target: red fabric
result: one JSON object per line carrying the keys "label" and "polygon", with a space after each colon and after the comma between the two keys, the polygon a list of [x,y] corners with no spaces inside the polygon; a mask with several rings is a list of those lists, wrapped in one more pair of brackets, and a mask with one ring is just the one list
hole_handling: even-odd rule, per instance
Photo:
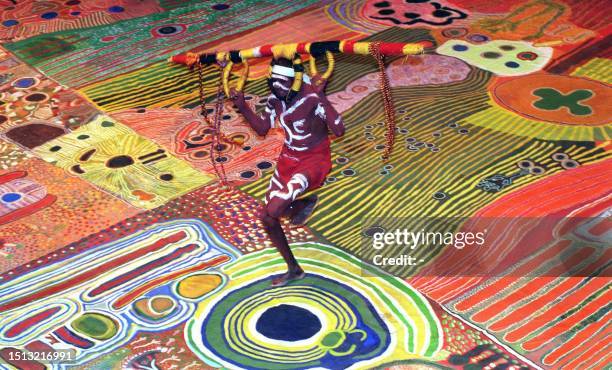
{"label": "red fabric", "polygon": [[269,199],[270,192],[276,190],[286,191],[288,183],[296,173],[302,174],[308,179],[308,186],[306,191],[314,190],[322,186],[332,167],[330,144],[329,138],[325,138],[322,142],[318,144],[312,149],[300,152],[292,150],[284,146],[278,159],[276,171],[274,176],[283,186],[282,190],[272,181],[266,199]]}

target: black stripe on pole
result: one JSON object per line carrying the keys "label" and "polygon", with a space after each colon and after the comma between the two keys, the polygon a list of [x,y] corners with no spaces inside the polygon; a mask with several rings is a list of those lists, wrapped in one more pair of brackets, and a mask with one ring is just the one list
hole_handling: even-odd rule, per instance
{"label": "black stripe on pole", "polygon": [[[340,53],[340,41],[327,41],[323,42],[317,42],[311,43],[310,50],[310,54],[316,57],[319,57],[323,55],[328,51],[335,53]],[[212,64],[216,62],[216,54],[202,54],[200,57],[200,62],[203,64]],[[232,62],[236,63],[243,62],[239,51],[229,51],[229,58]]]}
{"label": "black stripe on pole", "polygon": [[203,54],[201,55],[200,56],[200,63],[203,64],[212,64],[216,62],[216,54]]}
{"label": "black stripe on pole", "polygon": [[303,64],[299,63],[301,64],[293,64],[293,68],[295,71],[296,72],[304,72],[304,68]]}
{"label": "black stripe on pole", "polygon": [[240,63],[242,62],[242,58],[240,56],[240,52],[236,50],[234,50],[229,52],[229,60],[235,63]]}
{"label": "black stripe on pole", "polygon": [[318,57],[324,55],[327,50],[333,53],[340,53],[340,41],[327,41],[325,42],[315,42],[311,43],[310,50],[310,54],[314,56],[314,57]]}

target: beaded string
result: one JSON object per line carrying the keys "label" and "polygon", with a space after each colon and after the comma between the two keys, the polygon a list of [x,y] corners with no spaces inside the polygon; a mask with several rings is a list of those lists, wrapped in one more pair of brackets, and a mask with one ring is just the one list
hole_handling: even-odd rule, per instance
{"label": "beaded string", "polygon": [[210,121],[208,117],[208,113],[206,107],[204,87],[203,67],[198,57],[197,66],[198,75],[199,89],[199,98],[200,102],[201,114],[204,120],[210,125]]}
{"label": "beaded string", "polygon": [[217,160],[220,156],[215,157],[215,151],[219,152],[218,149],[220,147],[221,137],[221,117],[224,105],[223,86],[221,77],[219,80],[217,88],[215,106],[215,114],[212,123],[208,115],[205,99],[203,70],[202,65],[198,59],[197,65],[199,88],[199,94],[201,113],[205,121],[212,130],[213,132],[209,153],[210,155],[210,160],[214,170],[224,187],[228,188],[228,183],[226,174],[223,163]]}
{"label": "beaded string", "polygon": [[[223,162],[217,160],[220,156],[221,135],[221,119],[224,107],[224,103],[225,97],[223,91],[222,79],[219,79],[216,98],[214,124],[213,128],[214,132],[214,136],[211,145],[211,158],[215,171],[219,177],[223,186],[227,189],[228,185],[227,176],[225,171]],[[214,159],[213,151],[217,151],[217,157]],[[218,164],[219,170],[217,167]]]}
{"label": "beaded string", "polygon": [[395,140],[396,126],[395,111],[391,95],[391,91],[389,81],[386,72],[384,62],[384,57],[380,52],[380,42],[373,42],[368,45],[369,52],[377,61],[379,72],[379,86],[382,95],[385,114],[385,122],[386,126],[385,139],[385,149],[382,158],[384,162],[388,161],[392,151]]}

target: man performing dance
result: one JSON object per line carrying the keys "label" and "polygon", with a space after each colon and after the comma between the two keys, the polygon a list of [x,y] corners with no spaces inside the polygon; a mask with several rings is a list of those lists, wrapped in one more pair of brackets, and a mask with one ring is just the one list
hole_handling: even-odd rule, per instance
{"label": "man performing dance", "polygon": [[341,118],[324,94],[325,81],[318,76],[314,76],[312,85],[305,74],[303,83],[297,92],[291,90],[296,71],[291,60],[283,58],[272,60],[271,74],[268,81],[271,91],[264,114],[258,116],[245,102],[243,93],[232,90],[231,97],[252,128],[260,135],[265,135],[279,121],[285,133],[285,141],[265,198],[266,204],[261,216],[262,222],[274,245],[287,263],[288,272],[274,279],[271,285],[280,286],[291,280],[304,278],[305,274],[291,251],[280,222],[280,217],[288,217],[295,226],[304,224],[316,206],[318,200],[315,194],[297,200],[297,197],[322,185],[331,168],[331,156],[328,129],[337,137],[344,135],[344,126]]}

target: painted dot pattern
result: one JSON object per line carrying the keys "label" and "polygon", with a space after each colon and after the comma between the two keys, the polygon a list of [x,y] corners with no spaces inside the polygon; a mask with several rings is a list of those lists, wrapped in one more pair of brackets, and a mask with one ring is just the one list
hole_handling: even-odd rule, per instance
{"label": "painted dot pattern", "polygon": [[469,42],[452,38],[436,49],[438,53],[458,58],[470,64],[482,69],[490,71],[503,76],[508,76],[523,75],[535,72],[542,69],[552,57],[552,48],[540,46],[536,47],[530,43],[521,41],[515,41],[501,40],[477,42],[466,37]]}

